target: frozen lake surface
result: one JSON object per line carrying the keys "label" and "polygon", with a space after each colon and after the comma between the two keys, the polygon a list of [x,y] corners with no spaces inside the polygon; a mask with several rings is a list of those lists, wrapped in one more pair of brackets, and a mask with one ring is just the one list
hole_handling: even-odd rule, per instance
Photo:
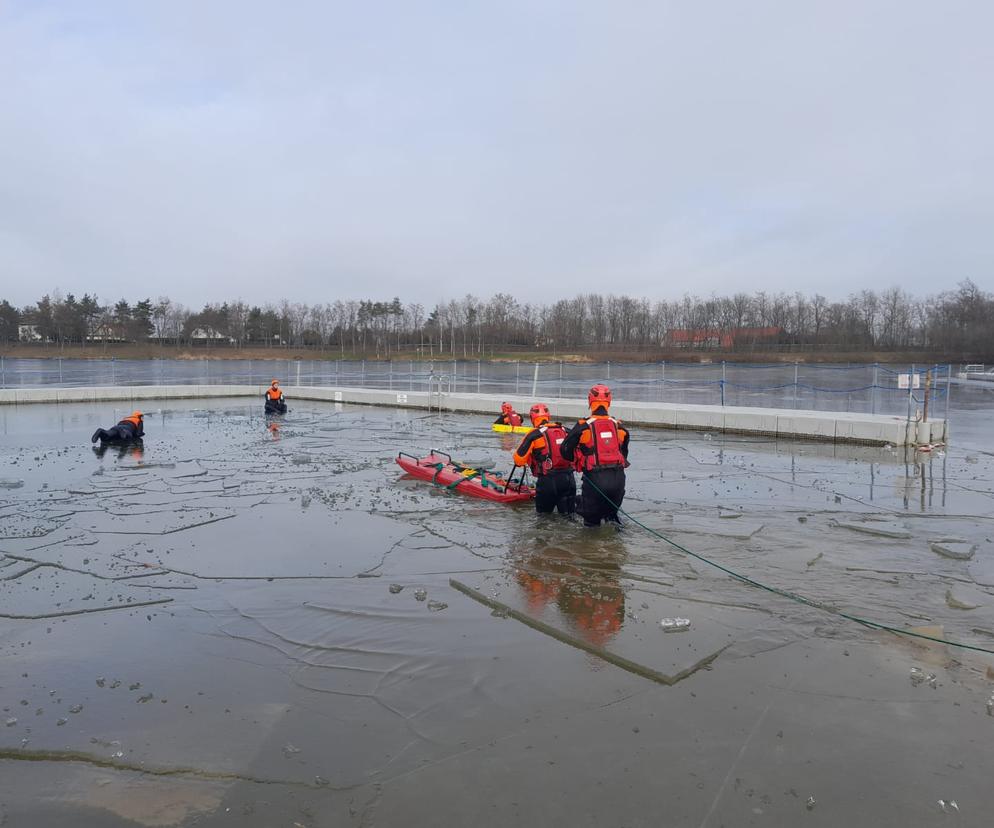
{"label": "frozen lake surface", "polygon": [[[413,391],[441,390],[456,393],[530,394],[543,399],[585,398],[591,383],[609,382],[618,400],[760,407],[905,415],[908,410],[908,392],[900,388],[899,377],[912,371],[920,376],[916,407],[923,407],[927,369],[933,380],[930,408],[933,418],[943,418],[947,408],[947,378],[953,374],[953,366],[880,364],[672,362],[622,363],[486,361],[473,359],[399,360],[316,360],[168,359],[145,360],[48,358],[26,359],[0,357],[0,388],[234,384],[265,385],[275,376],[287,386],[340,386]],[[950,396],[955,400],[960,397],[958,386]]]}
{"label": "frozen lake surface", "polygon": [[[0,824],[47,826],[500,826],[989,825],[994,799],[989,782],[994,656],[898,638],[741,583],[628,525],[591,530],[562,519],[462,498],[401,477],[395,452],[442,448],[465,460],[506,466],[513,443],[490,432],[487,418],[295,403],[279,429],[269,428],[258,405],[219,400],[202,410],[181,402],[149,406],[143,451],[94,453],[88,436],[127,413],[112,405],[0,407],[0,751]],[[641,520],[695,552],[765,583],[895,627],[926,627],[957,641],[994,649],[994,460],[990,448],[990,394],[958,399],[950,450],[933,454],[636,430],[625,506]],[[658,622],[675,617],[691,619],[688,632],[664,633]],[[451,578],[512,613],[493,609],[450,586]],[[616,657],[617,665],[572,645],[578,642]]]}

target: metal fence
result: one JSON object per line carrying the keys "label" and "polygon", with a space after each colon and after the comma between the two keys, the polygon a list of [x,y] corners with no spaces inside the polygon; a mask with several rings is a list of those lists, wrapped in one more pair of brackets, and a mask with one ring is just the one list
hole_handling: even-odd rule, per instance
{"label": "metal fence", "polygon": [[537,399],[583,398],[591,383],[609,382],[617,400],[786,408],[905,415],[923,404],[926,377],[930,377],[932,414],[943,417],[948,411],[950,367],[870,364],[850,365],[790,363],[766,364],[726,363],[591,363],[458,360],[438,361],[260,360],[203,359],[195,360],[153,360],[13,359],[0,357],[0,387],[219,384],[267,384],[275,376],[285,385],[359,387],[416,391],[441,388],[448,391],[522,395]]}

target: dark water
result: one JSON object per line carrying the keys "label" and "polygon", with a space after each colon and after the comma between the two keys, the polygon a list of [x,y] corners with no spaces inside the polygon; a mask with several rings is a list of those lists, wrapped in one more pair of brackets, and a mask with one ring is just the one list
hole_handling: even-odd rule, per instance
{"label": "dark water", "polygon": [[[149,407],[143,451],[94,455],[88,435],[121,415],[112,405],[0,407],[0,708],[0,824],[58,826],[618,825],[988,825],[990,812],[991,656],[932,645],[923,647],[746,585],[658,541],[629,521],[620,533],[450,495],[399,475],[395,452],[442,448],[468,460],[506,463],[512,443],[489,432],[486,418],[295,403],[277,431],[243,401],[219,401],[196,411],[179,402]],[[979,397],[960,397],[949,452],[922,454],[653,431],[635,432],[626,506],[640,520],[695,552],[775,586],[895,627],[941,626],[947,638],[994,647],[993,458],[984,440],[991,413]],[[450,578],[545,626],[536,630],[452,588]],[[946,538],[977,546],[970,561],[940,556],[930,544]],[[664,634],[660,619],[690,618],[688,632]],[[629,667],[608,662],[575,645],[606,650]],[[912,666],[936,678],[914,684]],[[671,686],[645,676],[683,677]]]}

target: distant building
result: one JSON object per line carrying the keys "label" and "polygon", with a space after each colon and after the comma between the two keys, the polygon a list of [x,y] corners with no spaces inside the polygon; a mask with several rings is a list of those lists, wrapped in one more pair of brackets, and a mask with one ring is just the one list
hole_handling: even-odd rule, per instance
{"label": "distant building", "polygon": [[125,342],[129,341],[126,335],[125,326],[111,321],[99,321],[92,325],[86,337],[87,342]]}
{"label": "distant building", "polygon": [[666,333],[665,342],[668,347],[692,349],[719,349],[730,350],[756,344],[777,344],[784,340],[785,332],[779,325],[769,327],[742,327],[725,330],[717,329],[672,329]]}
{"label": "distant building", "polygon": [[212,329],[196,328],[191,333],[189,339],[194,343],[221,343],[236,344],[235,339],[221,332]]}
{"label": "distant building", "polygon": [[18,340],[22,342],[39,342],[44,341],[44,337],[38,332],[38,325],[30,323],[22,324],[18,324]]}

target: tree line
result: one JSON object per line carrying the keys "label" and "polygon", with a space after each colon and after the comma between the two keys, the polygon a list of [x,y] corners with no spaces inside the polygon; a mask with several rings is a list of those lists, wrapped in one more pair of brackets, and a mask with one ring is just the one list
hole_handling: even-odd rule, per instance
{"label": "tree line", "polygon": [[[918,298],[897,287],[879,291],[866,289],[837,302],[815,295],[758,292],[663,301],[613,295],[585,294],[544,304],[523,302],[503,292],[486,300],[470,295],[429,308],[395,298],[390,301],[340,301],[312,304],[287,302],[253,305],[237,300],[190,309],[166,297],[102,304],[95,295],[47,294],[31,306],[19,308],[0,300],[0,342],[33,341],[66,345],[103,342],[156,342],[176,344],[307,349],[384,357],[401,351],[469,357],[523,349],[564,353],[619,349],[654,350],[674,347],[675,331],[724,332],[765,329],[763,337],[739,337],[731,350],[821,349],[892,351],[920,350],[979,359],[994,354],[994,295],[965,280],[953,290]],[[704,338],[682,342],[690,347],[714,347],[714,339]]]}

